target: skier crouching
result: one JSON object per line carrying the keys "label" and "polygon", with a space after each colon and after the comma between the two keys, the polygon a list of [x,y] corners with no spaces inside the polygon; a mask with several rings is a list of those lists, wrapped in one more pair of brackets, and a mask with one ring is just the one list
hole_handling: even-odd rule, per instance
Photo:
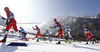
{"label": "skier crouching", "polygon": [[49,34],[48,39],[48,41],[49,39],[51,43],[50,35],[51,37],[51,35],[47,29],[46,30],[45,36],[47,34]]}
{"label": "skier crouching", "polygon": [[19,32],[20,34],[21,32],[22,38],[21,40],[25,40],[23,39],[28,40],[26,37],[27,34],[21,26]]}
{"label": "skier crouching", "polygon": [[58,33],[59,39],[58,43],[55,44],[61,44],[60,39],[60,34],[63,38],[62,30],[63,32],[63,30],[59,22],[57,22],[57,19],[54,19],[54,23],[55,23],[54,27],[50,27],[52,30],[52,28],[56,28],[57,27],[59,32]]}

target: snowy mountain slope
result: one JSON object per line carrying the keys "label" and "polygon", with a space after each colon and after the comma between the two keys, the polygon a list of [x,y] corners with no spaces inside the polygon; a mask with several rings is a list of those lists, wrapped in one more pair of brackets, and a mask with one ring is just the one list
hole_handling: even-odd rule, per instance
{"label": "snowy mountain slope", "polygon": [[[75,17],[71,16],[65,17],[67,16],[62,15],[60,16],[59,16],[56,18],[59,23],[61,24],[63,29],[66,28],[64,27],[76,21]],[[46,28],[47,29],[51,32],[54,33],[52,31],[55,31],[56,33],[57,29],[51,30],[50,27],[50,26],[53,27],[54,25],[54,20],[53,22],[54,18],[51,18],[49,21],[40,28],[41,29],[41,33],[45,33]]]}
{"label": "snowy mountain slope", "polygon": [[0,25],[5,26],[6,26],[6,22],[1,18],[1,14],[0,17]]}
{"label": "snowy mountain slope", "polygon": [[97,14],[96,18],[100,18],[100,13],[98,14]]}

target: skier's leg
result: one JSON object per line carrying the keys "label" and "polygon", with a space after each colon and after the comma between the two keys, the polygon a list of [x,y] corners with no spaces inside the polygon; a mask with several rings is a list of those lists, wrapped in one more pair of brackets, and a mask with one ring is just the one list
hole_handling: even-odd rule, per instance
{"label": "skier's leg", "polygon": [[42,36],[39,31],[39,36],[42,37]]}
{"label": "skier's leg", "polygon": [[36,39],[38,35],[39,34],[36,34]]}
{"label": "skier's leg", "polygon": [[24,34],[24,38],[26,38],[26,34]]}
{"label": "skier's leg", "polygon": [[58,35],[58,39],[59,39],[58,43],[55,44],[61,44],[60,41],[60,35],[61,33],[59,31]]}
{"label": "skier's leg", "polygon": [[60,41],[60,34],[62,33],[58,32],[58,38]]}
{"label": "skier's leg", "polygon": [[36,37],[37,37],[37,42],[39,42],[39,37],[38,39],[39,32],[38,30]]}
{"label": "skier's leg", "polygon": [[88,44],[88,33],[85,34],[87,35],[85,35],[87,43],[85,44]]}
{"label": "skier's leg", "polygon": [[69,45],[71,42],[71,35],[69,33]]}
{"label": "skier's leg", "polygon": [[61,37],[63,37],[62,31],[61,33]]}
{"label": "skier's leg", "polygon": [[61,28],[60,31],[59,30],[61,37],[63,37],[62,30]]}
{"label": "skier's leg", "polygon": [[4,39],[0,41],[1,42],[6,42],[6,39],[8,35],[8,31],[11,27],[13,25],[10,24],[8,25],[7,26],[5,30],[5,34]]}
{"label": "skier's leg", "polygon": [[72,35],[71,34],[70,32],[70,38],[73,39]]}
{"label": "skier's leg", "polygon": [[5,30],[8,31],[9,31],[10,27],[11,29],[12,24],[9,24],[7,25]]}
{"label": "skier's leg", "polygon": [[36,37],[37,37],[39,33],[37,31]]}
{"label": "skier's leg", "polygon": [[50,36],[52,35],[50,34],[49,33],[48,39],[51,41]]}
{"label": "skier's leg", "polygon": [[27,36],[26,38],[27,33],[24,33],[24,38],[27,42],[28,41]]}
{"label": "skier's leg", "polygon": [[67,34],[64,35],[65,39],[65,43],[67,43],[68,35],[69,34],[65,35]]}
{"label": "skier's leg", "polygon": [[22,40],[24,38],[24,34],[22,34]]}
{"label": "skier's leg", "polygon": [[89,33],[89,35],[90,39],[89,37],[90,43],[92,41],[93,42],[91,33]]}
{"label": "skier's leg", "polygon": [[17,28],[16,24],[13,24],[13,29],[14,27],[15,32],[17,32]]}

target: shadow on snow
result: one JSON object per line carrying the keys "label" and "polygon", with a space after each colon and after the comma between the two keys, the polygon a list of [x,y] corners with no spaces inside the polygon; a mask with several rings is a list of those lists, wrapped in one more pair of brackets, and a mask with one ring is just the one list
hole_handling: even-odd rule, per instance
{"label": "shadow on snow", "polygon": [[17,46],[13,46],[12,48],[12,46],[8,46],[4,43],[3,42],[0,48],[0,52],[13,52],[17,50],[18,49]]}

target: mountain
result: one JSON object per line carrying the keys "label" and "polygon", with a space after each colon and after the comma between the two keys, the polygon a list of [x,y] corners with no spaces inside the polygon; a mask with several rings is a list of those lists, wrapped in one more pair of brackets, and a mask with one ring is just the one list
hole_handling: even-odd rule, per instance
{"label": "mountain", "polygon": [[99,18],[100,18],[100,12],[99,15],[98,13],[96,17]]}
{"label": "mountain", "polygon": [[[84,26],[84,24],[90,28],[91,32],[93,32],[96,36],[100,36],[100,32],[99,34],[98,32],[100,28],[100,12],[98,15],[94,15],[90,16],[84,15],[78,17],[70,16],[65,16],[63,15],[56,17],[57,21],[60,22],[61,26],[62,24],[63,32],[64,32],[66,26],[69,26],[72,30],[74,35],[84,35],[83,24]],[[45,30],[48,29],[53,36],[55,34],[58,33],[57,29],[51,30],[50,27],[51,25],[53,28],[54,24],[53,19],[55,18],[51,18],[49,21],[40,28],[41,29],[41,33],[45,33]]]}
{"label": "mountain", "polygon": [[[62,15],[60,17],[59,15],[56,19],[58,20],[56,21],[60,21],[59,22],[62,26],[63,30],[65,27],[65,26],[73,23],[76,21],[75,17],[71,16],[65,17],[67,16]],[[51,18],[49,21],[40,28],[41,29],[41,33],[45,33],[45,31],[46,29],[50,31],[51,33],[56,32],[57,32],[57,29],[52,30],[51,28],[50,30],[50,26],[53,27],[54,25],[53,19],[55,18]]]}

